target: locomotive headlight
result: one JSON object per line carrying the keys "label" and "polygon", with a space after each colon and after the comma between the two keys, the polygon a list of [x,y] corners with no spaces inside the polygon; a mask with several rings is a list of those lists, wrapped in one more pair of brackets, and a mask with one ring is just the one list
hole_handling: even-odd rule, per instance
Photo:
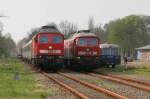
{"label": "locomotive headlight", "polygon": [[49,46],[49,49],[52,49],[52,46]]}
{"label": "locomotive headlight", "polygon": [[48,53],[48,50],[41,50],[38,52],[43,53]]}
{"label": "locomotive headlight", "polygon": [[87,47],[86,51],[90,51],[89,47],[88,49]]}

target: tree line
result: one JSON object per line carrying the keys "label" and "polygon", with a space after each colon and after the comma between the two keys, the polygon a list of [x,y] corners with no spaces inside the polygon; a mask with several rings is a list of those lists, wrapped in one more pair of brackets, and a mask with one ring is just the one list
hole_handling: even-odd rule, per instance
{"label": "tree line", "polygon": [[[91,33],[95,33],[100,39],[101,43],[112,43],[120,45],[122,50],[123,54],[129,55],[129,56],[134,54],[135,50],[135,48],[140,47],[145,45],[150,44],[150,16],[138,15],[130,15],[119,19],[113,20],[109,22],[103,26],[99,23],[100,24],[95,24],[95,21],[93,17],[89,17],[89,19],[87,23],[89,29]],[[73,23],[66,20],[64,21],[63,21],[58,24],[53,23],[64,35],[65,39],[66,39],[79,30],[78,25]],[[18,44],[20,46],[21,46],[30,40],[37,32],[36,31],[40,28],[34,28],[27,34],[29,34],[28,37],[22,39]]]}
{"label": "tree line", "polygon": [[12,38],[11,37],[10,33],[8,33],[4,35],[3,34],[3,25],[1,21],[0,23],[0,58],[4,57],[15,56],[16,54],[16,45]]}
{"label": "tree line", "polygon": [[[150,27],[148,27],[150,24],[150,17],[146,16],[130,15],[131,16],[127,16],[123,18],[112,21],[105,25],[105,30],[107,34],[107,39],[106,39],[108,43],[114,43],[120,45],[122,49],[123,54],[125,54],[129,56],[134,55],[135,49],[136,48],[150,44],[150,30],[149,32]],[[149,21],[146,21],[147,20]]]}

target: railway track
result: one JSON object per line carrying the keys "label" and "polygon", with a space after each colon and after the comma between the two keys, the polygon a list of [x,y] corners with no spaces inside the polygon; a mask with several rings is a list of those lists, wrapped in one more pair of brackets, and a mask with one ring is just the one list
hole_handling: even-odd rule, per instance
{"label": "railway track", "polygon": [[147,86],[150,86],[150,82],[145,82],[137,80],[136,80],[129,78],[125,78],[117,76],[105,74],[102,74],[108,76],[115,78],[121,79],[124,80],[129,81],[140,84],[143,84]]}
{"label": "railway track", "polygon": [[[85,74],[86,73],[79,73],[70,71],[66,70],[68,71],[62,71],[58,73],[51,73],[39,72],[43,75],[48,78],[54,81],[54,82],[70,92],[76,97],[80,99],[110,99],[108,98],[113,99],[123,99],[132,98],[132,96],[129,96],[125,94],[123,94],[115,90],[111,90],[111,89],[100,86],[95,83],[92,82],[87,80],[87,81],[81,78],[84,78],[84,76],[80,78],[80,75],[85,75],[85,79],[87,77],[91,77],[91,78],[96,80],[96,78],[98,82],[98,77],[93,76]],[[132,94],[135,97],[132,99],[134,99],[137,97]],[[148,97],[147,94],[146,96]],[[145,96],[140,96],[143,97]],[[97,75],[99,75],[98,73]],[[141,99],[140,97],[139,99]],[[75,75],[76,74],[78,75]]]}
{"label": "railway track", "polygon": [[137,88],[144,91],[150,92],[150,83],[144,82],[139,81],[126,78],[122,78],[117,76],[107,75],[102,74],[90,73],[86,73],[89,75],[95,77],[104,79],[119,83],[133,87]]}
{"label": "railway track", "polygon": [[[49,79],[50,79],[56,83],[61,86],[65,89],[72,93],[75,97],[77,97],[81,99],[107,99],[111,98],[112,99],[112,98],[119,99],[123,99],[132,98],[132,95],[130,98],[128,95],[124,94],[121,93],[115,90],[115,91],[108,88],[102,87],[101,87],[95,83],[88,81],[85,80],[79,77],[74,75],[74,72],[66,70],[64,72],[64,70],[59,73],[55,73],[55,75],[57,75],[60,77],[55,77],[50,73],[41,72],[40,70],[37,70],[37,68],[33,68],[32,66],[32,68],[35,72],[37,71]],[[96,74],[95,73],[93,74],[98,75],[93,77],[92,73],[90,73],[92,74],[88,73],[88,76],[86,72],[86,74],[85,77],[85,78],[89,76],[94,79],[94,78],[98,78],[96,79],[98,80],[100,74]],[[71,82],[68,79],[72,80],[76,82],[76,85],[73,81],[73,83],[66,83],[66,81]],[[87,90],[89,90],[88,95],[86,91],[81,91],[82,89]],[[85,74],[85,73],[77,73],[78,75],[83,74]],[[62,77],[65,77],[65,79],[62,79]],[[134,81],[133,82],[137,83],[139,82]],[[71,73],[72,77],[68,75],[70,75]],[[128,80],[130,81],[132,82],[132,80]],[[87,88],[83,88],[83,86],[85,87]],[[77,88],[75,87],[79,87],[79,89]],[[143,94],[144,96],[142,96],[142,97],[146,96]],[[146,95],[148,97],[150,96],[148,95]],[[105,75],[105,76],[109,76],[107,75]],[[121,79],[124,80],[124,78]],[[143,84],[145,83],[140,83]],[[148,86],[150,85],[145,85]],[[93,92],[91,91],[94,90]],[[148,99],[149,99],[149,98],[145,98]],[[104,77],[104,73],[103,75]],[[141,99],[140,97],[139,99]],[[119,77],[118,78],[119,80]],[[80,79],[82,80],[79,80]],[[89,82],[91,83],[88,83]],[[77,86],[74,86],[75,85]],[[96,96],[98,97],[95,97]],[[99,98],[100,97],[102,98]]]}
{"label": "railway track", "polygon": [[44,76],[52,80],[58,84],[66,89],[75,95],[82,99],[89,99],[87,96],[81,93],[67,85],[59,80],[52,77],[47,74],[48,73],[41,72]]}
{"label": "railway track", "polygon": [[[81,99],[101,99],[101,98],[105,99],[111,98],[120,99],[128,99],[125,97],[123,97],[127,95],[122,96],[122,93],[118,93],[117,91],[117,95],[115,90],[115,93],[112,89],[111,92],[108,88],[108,91],[106,87],[106,89],[96,85],[94,82],[94,84],[88,81],[83,80],[74,75],[74,72],[70,71],[66,70],[68,71],[64,70],[66,71],[62,71],[58,73],[51,73],[39,72],[43,75],[48,78],[52,80],[56,83],[61,86],[65,89],[66,89],[70,92],[76,97],[80,98]],[[116,77],[117,78],[113,77],[115,78],[113,79],[117,79],[117,81],[111,79],[110,80],[111,76],[107,77],[108,75],[97,74],[93,73],[86,73],[87,76],[84,77],[92,76],[91,77],[95,78],[101,78],[109,80],[123,84],[134,87],[136,87],[134,86],[139,84],[134,84],[135,83],[139,83],[134,81],[133,82],[130,79],[128,82],[127,81],[123,81],[127,83],[123,83],[121,81],[121,80],[125,80],[120,78],[120,79]],[[85,74],[85,73],[77,73],[79,75]],[[141,89],[141,87],[137,87],[135,88]],[[132,85],[131,82],[134,83]],[[145,87],[143,88],[147,88],[149,87]],[[69,75],[72,74],[72,76]],[[88,92],[85,91],[88,90]],[[72,80],[74,81],[69,81]],[[108,98],[103,98],[106,97]],[[102,97],[100,98],[98,97]],[[130,80],[130,83],[129,82]],[[147,89],[146,90],[147,92]]]}
{"label": "railway track", "polygon": [[[80,80],[76,78],[70,76],[64,73],[60,73],[50,74],[42,72],[43,75],[48,78],[52,80],[69,91],[75,95],[76,96],[82,99],[92,99],[90,98],[94,99],[95,96],[95,98],[96,99],[98,98],[99,99],[98,97],[100,97],[104,99],[108,99],[110,96],[110,98],[121,99],[128,99],[125,97],[120,95],[113,92],[97,86],[93,84],[83,81]],[[84,91],[82,90],[81,92],[81,89],[84,89]],[[85,92],[88,90],[90,92]],[[76,85],[76,87],[73,86]],[[68,81],[71,80],[73,81]],[[106,97],[108,98],[103,98]],[[96,94],[97,96],[96,98]],[[90,94],[87,94],[88,93]],[[105,95],[107,96],[104,96]]]}
{"label": "railway track", "polygon": [[125,97],[120,95],[108,90],[101,87],[99,87],[91,83],[77,79],[77,78],[70,76],[64,73],[59,73],[60,75],[72,80],[85,86],[96,91],[100,93],[103,93],[113,98],[120,99],[128,99]]}

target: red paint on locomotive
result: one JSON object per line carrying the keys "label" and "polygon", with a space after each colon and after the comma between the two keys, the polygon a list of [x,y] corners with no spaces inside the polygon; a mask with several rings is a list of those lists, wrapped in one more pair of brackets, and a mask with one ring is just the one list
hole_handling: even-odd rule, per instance
{"label": "red paint on locomotive", "polygon": [[[34,56],[38,56],[39,54],[39,56],[43,55],[56,56],[64,56],[64,38],[62,34],[58,33],[38,33],[34,38],[33,36],[32,43],[33,48],[32,46],[32,52]],[[40,42],[40,38],[43,37],[48,38],[48,39],[47,43],[46,41],[44,42]],[[51,39],[54,37],[58,37],[60,38],[60,42],[56,42]]]}
{"label": "red paint on locomotive", "polygon": [[58,32],[40,32],[38,33],[33,37],[31,41],[30,41],[22,48],[22,52],[23,58],[27,59],[29,61],[33,64],[38,65],[41,67],[48,67],[46,66],[47,64],[49,69],[49,67],[53,69],[56,68],[54,69],[62,68],[63,63],[64,51],[64,38],[63,34],[62,34]]}
{"label": "red paint on locomotive", "polygon": [[100,42],[99,38],[94,34],[92,33],[83,33],[85,32],[82,33],[74,34],[72,37],[66,40],[65,40],[64,44],[65,50],[64,56],[66,61],[65,63],[70,63],[70,65],[73,64],[80,63],[84,63],[81,65],[86,65],[88,64],[89,66],[88,62],[94,60],[93,62],[89,62],[92,64],[95,63],[96,58],[98,61],[98,59],[100,52],[99,44]]}

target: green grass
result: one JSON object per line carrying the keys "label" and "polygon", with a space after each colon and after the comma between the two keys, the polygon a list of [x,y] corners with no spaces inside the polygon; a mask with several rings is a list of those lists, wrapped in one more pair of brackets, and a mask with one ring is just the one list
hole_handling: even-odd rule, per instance
{"label": "green grass", "polygon": [[[54,94],[52,90],[50,89],[49,89],[41,84],[40,85],[40,81],[37,81],[31,73],[28,73],[31,71],[26,71],[24,66],[23,63],[15,59],[0,59],[0,99],[45,99],[46,97],[51,95]],[[18,78],[17,80],[15,76],[16,74],[17,71],[19,74]]]}
{"label": "green grass", "polygon": [[95,71],[97,72],[110,74],[114,73],[112,74],[122,74],[135,75],[133,74],[138,75],[143,75],[147,76],[150,75],[150,67],[142,66],[138,67],[134,67],[126,69],[125,70],[124,66],[120,65],[118,66],[115,67],[117,68],[101,68]]}

